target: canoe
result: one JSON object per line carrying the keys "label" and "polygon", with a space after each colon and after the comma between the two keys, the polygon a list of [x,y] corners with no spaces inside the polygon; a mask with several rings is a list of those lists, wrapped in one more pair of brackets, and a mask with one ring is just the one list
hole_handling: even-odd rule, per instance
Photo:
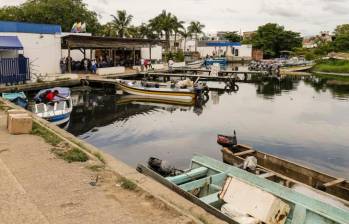
{"label": "canoe", "polygon": [[349,182],[343,178],[337,178],[296,163],[283,159],[273,155],[262,152],[245,145],[237,144],[234,148],[234,153],[229,148],[223,147],[222,152],[224,162],[231,165],[242,164],[248,156],[254,156],[257,160],[258,168],[262,171],[260,172],[268,173],[269,177],[267,178],[277,181],[282,181],[290,187],[296,183],[302,183],[322,192],[325,192],[330,195],[343,202],[344,204],[349,205]]}
{"label": "canoe", "polygon": [[27,108],[28,106],[28,101],[26,96],[24,92],[16,92],[12,93],[2,93],[2,98],[3,98],[14,103],[19,106],[23,108]]}
{"label": "canoe", "polygon": [[70,117],[73,107],[73,103],[71,97],[70,90],[71,89],[67,88],[56,87],[51,89],[46,89],[39,91],[34,98],[34,99],[38,99],[43,93],[49,90],[53,91],[58,90],[59,93],[63,98],[56,97],[53,102],[46,103],[40,102],[35,103],[33,109],[33,113],[42,118],[56,125],[62,125],[67,123],[70,121]]}
{"label": "canoe", "polygon": [[121,80],[118,80],[117,84],[120,89],[129,94],[137,95],[153,99],[172,100],[174,100],[184,102],[193,102],[196,96],[196,95],[193,88],[189,89],[172,88],[164,87],[159,86],[159,88],[153,87],[146,87]]}
{"label": "canoe", "polygon": [[[271,203],[274,209],[276,220],[270,223],[302,224],[319,223],[329,223],[348,224],[349,216],[348,210],[336,206],[298,192],[271,181],[263,177],[252,174],[246,171],[202,155],[197,155],[192,158],[189,169],[180,174],[176,174],[173,176],[162,176],[147,166],[140,164],[136,167],[138,171],[153,178],[157,181],[173,190],[192,202],[200,206],[208,212],[229,223],[242,223],[238,221],[241,217],[237,215],[232,215],[222,212],[224,205],[232,203],[238,206],[258,204],[259,207],[250,207],[251,213],[245,213],[250,215],[256,213],[255,208],[263,208],[269,203],[269,199],[279,203]],[[229,189],[230,182],[234,182],[246,187]],[[251,189],[250,196],[246,188]],[[264,199],[269,198],[267,204]],[[240,192],[244,192],[244,194],[239,196]],[[264,209],[259,209],[262,214]]]}

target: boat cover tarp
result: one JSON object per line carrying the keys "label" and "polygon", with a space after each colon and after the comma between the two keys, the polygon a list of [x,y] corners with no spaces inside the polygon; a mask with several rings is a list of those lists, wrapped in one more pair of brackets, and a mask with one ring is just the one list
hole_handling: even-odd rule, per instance
{"label": "boat cover tarp", "polygon": [[20,41],[17,36],[0,36],[0,50],[23,50],[23,47]]}
{"label": "boat cover tarp", "polygon": [[[59,95],[66,98],[70,97],[70,90],[69,88],[59,87],[54,87],[56,88],[44,89],[39,91],[34,98],[35,99],[39,99],[41,95],[47,91],[53,91],[57,90]],[[55,97],[54,100],[55,101],[59,101],[63,99],[59,97]]]}

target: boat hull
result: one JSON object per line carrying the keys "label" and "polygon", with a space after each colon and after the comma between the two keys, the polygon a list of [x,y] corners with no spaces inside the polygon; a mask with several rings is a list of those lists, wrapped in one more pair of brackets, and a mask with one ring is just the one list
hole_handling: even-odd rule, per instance
{"label": "boat hull", "polygon": [[129,94],[131,94],[141,96],[145,98],[152,99],[156,99],[169,100],[181,102],[193,102],[195,98],[195,93],[189,92],[185,92],[165,91],[160,91],[141,89],[137,88],[128,86],[128,85],[121,83],[117,83],[120,88],[120,89]]}
{"label": "boat hull", "polygon": [[[281,158],[265,153],[256,150],[244,145],[238,144],[235,149],[234,153],[227,148],[223,148],[222,150],[223,161],[228,164],[232,165],[237,164],[241,164],[246,156],[253,156],[257,158],[257,164],[264,169],[272,171],[280,175],[309,186],[313,188],[319,188],[319,186],[329,183],[338,179],[327,174],[322,173],[309,168]],[[343,181],[342,183],[328,187],[324,191],[329,194],[336,197],[347,205],[349,205],[349,185],[347,181]]]}

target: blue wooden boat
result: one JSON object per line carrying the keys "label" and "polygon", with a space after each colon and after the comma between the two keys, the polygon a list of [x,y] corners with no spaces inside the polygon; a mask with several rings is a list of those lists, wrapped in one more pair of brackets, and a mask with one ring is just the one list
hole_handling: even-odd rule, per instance
{"label": "blue wooden boat", "polygon": [[262,176],[255,175],[239,168],[229,165],[205,156],[197,155],[192,158],[190,168],[182,173],[172,172],[164,172],[167,174],[173,174],[169,176],[162,176],[152,168],[140,164],[137,168],[138,171],[153,178],[206,210],[221,219],[230,223],[242,223],[235,218],[220,211],[225,202],[221,198],[222,194],[226,192],[226,180],[230,179],[234,179],[248,185],[249,187],[260,190],[261,192],[270,194],[289,206],[289,210],[284,217],[280,216],[278,220],[272,223],[301,224],[323,224],[328,223],[349,224],[349,211],[345,208],[340,207],[335,205],[301,193],[271,181]]}
{"label": "blue wooden boat", "polygon": [[22,106],[20,107],[27,108],[28,106],[28,100],[24,92],[16,92],[12,93],[2,93],[2,98],[3,98],[16,104],[17,105]]}
{"label": "blue wooden boat", "polygon": [[204,60],[204,64],[206,67],[211,66],[215,63],[221,64],[219,65],[222,66],[226,66],[228,62],[226,58],[224,57],[220,57],[216,58],[208,58]]}

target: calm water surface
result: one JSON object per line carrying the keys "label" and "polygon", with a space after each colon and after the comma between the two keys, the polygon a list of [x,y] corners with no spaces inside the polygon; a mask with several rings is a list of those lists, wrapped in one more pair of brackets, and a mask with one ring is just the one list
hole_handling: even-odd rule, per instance
{"label": "calm water surface", "polygon": [[[240,91],[231,94],[214,92],[210,92],[210,98],[204,105],[186,106],[163,105],[140,102],[128,102],[124,97],[108,94],[102,90],[83,91],[79,88],[73,90],[74,103],[75,105],[68,130],[75,135],[100,148],[133,166],[139,162],[146,161],[151,155],[168,160],[180,168],[186,168],[193,154],[204,154],[221,160],[220,146],[216,142],[217,133],[230,134],[236,129],[239,143],[251,145],[257,149],[289,159],[334,175],[349,178],[349,86],[314,77],[296,78],[289,77],[280,81],[275,79],[269,79],[259,80],[252,83],[239,83]],[[211,86],[220,84],[210,83]]]}

